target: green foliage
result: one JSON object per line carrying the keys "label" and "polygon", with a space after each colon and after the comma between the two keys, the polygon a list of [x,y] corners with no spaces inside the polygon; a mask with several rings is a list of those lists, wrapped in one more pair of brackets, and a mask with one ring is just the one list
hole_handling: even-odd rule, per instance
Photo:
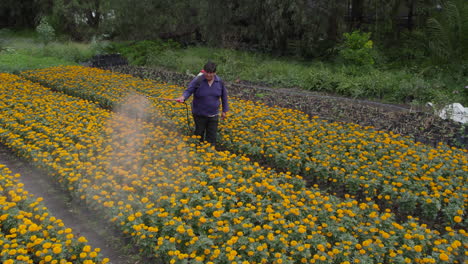
{"label": "green foliage", "polygon": [[96,53],[90,44],[71,42],[70,41],[64,42],[56,42],[56,41],[43,45],[38,46],[33,43],[23,44],[25,43],[17,41],[12,45],[17,47],[18,53],[35,57],[54,57],[59,58],[63,60],[77,63],[86,61],[92,57]]}
{"label": "green foliage", "polygon": [[1,35],[4,40],[6,48],[0,53],[0,59],[2,64],[1,71],[16,72],[29,69],[61,65],[73,65],[79,62],[88,61],[96,52],[90,44],[73,42],[69,41],[63,42],[52,41],[47,44],[42,44],[38,45],[39,34],[31,31],[22,31],[18,32],[10,31],[3,31]]}
{"label": "green foliage", "polygon": [[41,13],[47,14],[49,19],[49,23],[54,27],[57,33],[66,34],[72,39],[78,41],[91,40],[92,36],[99,34],[99,26],[104,18],[108,18],[108,13],[103,12],[104,10],[103,6],[107,4],[108,0],[96,0],[92,1],[84,0],[75,0],[71,1],[63,0],[36,0],[42,7]]}
{"label": "green foliage", "polygon": [[[468,71],[468,65],[458,64],[451,69],[434,69],[426,74],[421,74],[418,70],[390,69],[385,70],[353,65],[342,65],[330,63],[317,62],[305,64],[289,58],[278,59],[257,53],[252,53],[203,47],[191,47],[184,49],[170,50],[160,56],[158,60],[153,60],[154,66],[164,68],[175,69],[179,72],[197,74],[206,61],[211,60],[218,64],[218,74],[227,81],[243,80],[280,87],[295,87],[320,92],[356,98],[377,100],[394,103],[408,103],[424,105],[428,101],[444,104],[458,102],[468,105],[468,99],[462,100],[460,99]],[[169,57],[173,55],[173,60]]]}
{"label": "green foliage", "polygon": [[62,59],[67,61],[74,62],[83,62],[89,60],[95,53],[95,52],[90,45],[71,42],[70,41],[62,43],[55,42],[47,44],[42,50],[41,55],[47,57],[54,57]]}
{"label": "green foliage", "polygon": [[6,35],[8,34],[8,30],[5,31],[5,29],[1,29],[0,32],[0,52],[1,52],[6,49]]}
{"label": "green foliage", "polygon": [[48,1],[46,0],[24,0],[20,1],[14,0],[2,0],[0,3],[0,27],[13,28],[17,29],[34,28],[37,21],[38,14],[40,13],[40,9],[38,6],[38,1]]}
{"label": "green foliage", "polygon": [[[209,59],[218,64],[218,74],[227,81],[243,80],[280,87],[296,87],[321,92],[357,98],[377,99],[387,102],[424,104],[429,101],[445,103],[458,102],[468,106],[468,99],[463,99],[464,91],[468,74],[468,63],[459,63],[442,67],[431,66],[426,68],[414,67],[406,69],[399,67],[388,69],[357,66],[356,64],[346,65],[321,62],[305,63],[291,57],[278,58],[264,54],[198,46],[182,49],[179,44],[169,41],[114,42],[99,44],[99,39],[91,44],[81,44],[73,42],[52,42],[46,45],[39,45],[30,39],[10,37],[5,45],[12,48],[9,56],[1,58],[4,64],[3,71],[17,71],[30,68],[37,68],[48,64],[53,65],[85,61],[97,52],[96,46],[102,45],[100,49],[110,53],[119,52],[137,64],[174,70],[183,73],[196,74]],[[60,61],[52,61],[50,56],[59,57]],[[407,47],[409,55],[411,46],[409,41]],[[5,50],[2,55],[6,55]]]}
{"label": "green foliage", "polygon": [[75,65],[75,63],[58,58],[54,57],[37,57],[23,54],[15,53],[0,53],[0,72],[7,72],[16,74],[22,71],[34,69],[44,68],[62,65]]}
{"label": "green foliage", "polygon": [[161,65],[165,65],[165,68],[169,70],[173,70],[175,71],[179,65],[180,64],[179,59],[175,52],[171,49],[166,49],[157,52],[151,53],[148,58],[147,65],[156,65],[154,66]]}
{"label": "green foliage", "polygon": [[458,61],[468,58],[468,6],[465,0],[453,0],[451,1],[443,1],[441,12],[428,19],[427,24],[429,40],[429,45],[428,45],[431,57],[435,63],[441,62],[446,63],[454,60]]}
{"label": "green foliage", "polygon": [[426,61],[428,56],[427,47],[426,43],[428,42],[427,36],[424,31],[420,30],[414,30],[412,31],[406,30],[401,33],[401,41],[391,46],[387,46],[382,51],[387,57],[388,61],[385,65],[385,67],[390,68],[395,68],[395,69],[407,67],[413,67],[417,65],[420,65]]}
{"label": "green foliage", "polygon": [[181,45],[171,40],[167,41],[157,40],[146,40],[144,41],[139,41],[134,43],[124,42],[117,43],[117,42],[109,44],[109,46],[105,49],[109,53],[120,53],[128,59],[131,64],[138,65],[150,65],[158,62],[158,56],[165,51],[172,49],[179,49]]}
{"label": "green foliage", "polygon": [[137,40],[160,39],[158,38],[168,39],[172,38],[182,42],[192,41],[192,34],[199,26],[196,15],[199,7],[199,3],[194,5],[192,1],[188,0],[180,0],[176,1],[166,0],[150,0],[144,1],[122,0],[104,0],[110,4],[105,6],[103,13],[112,13],[111,17],[104,20],[102,24],[109,31],[105,32],[117,35],[120,40]]}
{"label": "green foliage", "polygon": [[344,33],[344,41],[340,47],[339,54],[345,61],[355,65],[365,66],[369,66],[374,64],[373,51],[373,43],[370,39],[371,33],[364,33],[359,31],[355,31],[351,33]]}
{"label": "green foliage", "polygon": [[39,39],[45,44],[46,44],[54,40],[55,36],[55,32],[54,28],[50,25],[47,19],[48,18],[43,17],[40,22],[40,23],[36,28],[36,30],[39,36]]}
{"label": "green foliage", "polygon": [[91,41],[91,49],[97,54],[102,54],[106,53],[106,50],[109,49],[110,43],[110,41],[104,39],[108,36],[106,35],[102,35],[100,36],[94,36]]}
{"label": "green foliage", "polygon": [[232,50],[222,49],[213,52],[212,58],[218,65],[218,72],[224,76],[231,79],[235,79],[239,77],[239,69],[246,69],[249,65],[249,61],[245,55],[241,52],[236,52]]}

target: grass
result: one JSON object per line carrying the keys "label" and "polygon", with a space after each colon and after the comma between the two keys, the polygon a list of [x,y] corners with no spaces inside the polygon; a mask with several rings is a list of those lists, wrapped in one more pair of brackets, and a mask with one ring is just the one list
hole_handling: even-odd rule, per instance
{"label": "grass", "polygon": [[[212,60],[218,64],[218,74],[226,80],[231,81],[239,79],[281,87],[292,87],[348,97],[373,100],[391,103],[423,105],[429,101],[441,106],[451,103],[458,102],[468,106],[468,97],[464,97],[464,87],[468,80],[467,74],[462,72],[453,75],[452,65],[445,68],[435,65],[430,72],[427,68],[418,70],[402,68],[396,69],[385,69],[385,64],[373,67],[358,67],[330,61],[306,61],[295,58],[279,58],[263,54],[204,47],[189,47],[184,49],[166,51],[157,56],[158,60],[150,60],[150,66],[169,69],[184,73],[189,72],[194,74],[198,72],[207,60]],[[172,54],[165,58],[164,54]]]}
{"label": "grass", "polygon": [[15,53],[13,54],[0,54],[0,72],[18,73],[22,71],[33,69],[45,68],[54,66],[65,65],[75,65],[76,63],[62,59],[54,57],[38,57],[22,54]]}
{"label": "grass", "polygon": [[62,65],[74,65],[89,60],[96,52],[94,45],[89,43],[80,43],[69,41],[56,41],[45,44],[39,41],[37,35],[33,32],[29,31],[13,32],[12,31],[0,31],[0,72],[18,73],[19,72],[32,69],[44,68]]}
{"label": "grass", "polygon": [[[208,59],[218,64],[218,74],[227,81],[243,80],[278,87],[291,87],[334,95],[392,103],[421,105],[432,102],[437,108],[455,102],[468,106],[468,97],[464,88],[468,82],[468,64],[455,66],[455,72],[453,66],[445,67],[434,66],[418,69],[418,67],[390,69],[384,64],[374,67],[362,67],[352,66],[337,62],[325,61],[307,61],[296,58],[276,57],[267,54],[199,46],[195,46],[184,48],[166,48],[163,44],[161,49],[150,50],[148,57],[143,60],[136,58],[146,62],[149,67],[162,68],[182,73],[188,73],[197,74]],[[62,41],[57,41],[46,44],[40,42],[36,33],[30,31],[16,32],[0,31],[0,48],[4,50],[0,55],[0,71],[15,72],[52,66],[75,64],[89,60],[93,55],[99,53],[106,44],[101,42],[89,43],[81,43],[73,42],[61,37]]]}

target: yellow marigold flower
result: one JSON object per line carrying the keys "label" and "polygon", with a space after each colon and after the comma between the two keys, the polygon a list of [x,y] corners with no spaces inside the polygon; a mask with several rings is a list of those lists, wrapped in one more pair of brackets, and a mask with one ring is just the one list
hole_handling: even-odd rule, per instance
{"label": "yellow marigold flower", "polygon": [[448,261],[449,260],[449,256],[447,255],[448,254],[442,253],[439,255],[439,259],[443,261]]}
{"label": "yellow marigold flower", "polygon": [[53,253],[58,254],[60,254],[62,252],[62,248],[59,246],[55,246],[53,249]]}
{"label": "yellow marigold flower", "polygon": [[83,252],[90,252],[91,248],[89,245],[87,245],[83,247]]}
{"label": "yellow marigold flower", "polygon": [[416,245],[415,247],[414,245],[414,250],[417,252],[421,252],[422,250],[422,246],[420,245]]}
{"label": "yellow marigold flower", "polygon": [[219,211],[214,211],[213,214],[213,216],[217,218],[221,216],[223,212],[222,210],[217,210]]}
{"label": "yellow marigold flower", "polygon": [[47,249],[51,248],[52,244],[49,242],[47,242],[43,244],[43,248]]}

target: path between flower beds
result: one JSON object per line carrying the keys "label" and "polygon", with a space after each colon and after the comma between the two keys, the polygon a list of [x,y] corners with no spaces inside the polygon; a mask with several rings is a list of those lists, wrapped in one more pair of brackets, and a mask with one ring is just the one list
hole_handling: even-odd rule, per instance
{"label": "path between flower beds", "polygon": [[[442,119],[432,113],[433,109],[429,109],[425,107],[410,105],[399,105],[389,104],[367,100],[359,100],[295,88],[274,88],[270,85],[239,80],[234,82],[226,82],[230,95],[242,99],[261,102],[266,104],[299,110],[311,116],[318,116],[322,119],[334,122],[356,123],[362,126],[372,126],[377,130],[381,130],[412,137],[417,141],[434,146],[441,142],[460,148],[468,149],[468,127],[454,121]],[[133,75],[137,77],[157,80],[182,86],[184,87],[195,76],[160,69],[137,66],[115,66],[113,67],[104,67],[104,69]]]}
{"label": "path between flower beds", "polygon": [[6,165],[14,174],[18,173],[21,175],[20,180],[24,185],[24,189],[34,196],[43,198],[43,203],[54,217],[61,219],[66,227],[71,228],[76,237],[84,236],[92,247],[101,249],[102,256],[109,258],[111,264],[129,264],[146,263],[144,260],[138,259],[138,255],[131,252],[133,249],[124,244],[124,238],[118,233],[112,230],[110,226],[96,217],[95,212],[89,211],[77,202],[72,200],[70,196],[57,185],[49,175],[17,157],[6,147],[0,144],[0,164]]}

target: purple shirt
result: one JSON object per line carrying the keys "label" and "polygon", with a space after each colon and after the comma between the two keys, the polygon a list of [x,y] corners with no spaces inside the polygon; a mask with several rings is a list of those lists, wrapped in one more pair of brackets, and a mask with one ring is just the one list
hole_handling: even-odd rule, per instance
{"label": "purple shirt", "polygon": [[[227,95],[227,90],[219,77],[215,75],[214,80],[211,86],[209,86],[208,82],[203,74],[190,82],[188,88],[184,91],[183,96],[186,100],[193,94],[194,96],[192,104],[192,113],[196,115],[205,116],[214,116],[219,114],[219,106],[222,101],[222,111],[226,113],[229,109]],[[198,78],[202,78],[199,81]],[[198,81],[200,85],[198,87]]]}

